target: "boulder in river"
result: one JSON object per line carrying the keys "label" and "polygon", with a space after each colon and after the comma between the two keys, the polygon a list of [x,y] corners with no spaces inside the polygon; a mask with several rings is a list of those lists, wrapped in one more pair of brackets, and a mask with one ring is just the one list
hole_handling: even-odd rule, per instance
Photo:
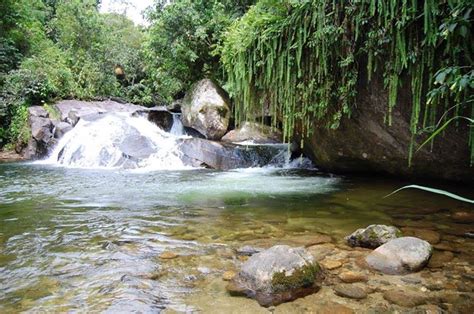
{"label": "boulder in river", "polygon": [[239,145],[228,143],[217,142],[199,138],[189,138],[179,140],[178,150],[182,153],[181,157],[184,163],[194,166],[199,165],[215,169],[224,170],[239,168],[244,168],[261,166],[269,164],[280,151],[283,148],[273,145],[266,146],[264,145],[259,146],[251,145]]}
{"label": "boulder in river", "polygon": [[376,248],[385,243],[389,241],[397,238],[402,235],[401,231],[397,228],[392,226],[382,225],[369,225],[368,227],[359,229],[350,235],[345,238],[348,244],[353,247],[357,247]]}
{"label": "boulder in river", "polygon": [[396,275],[419,271],[428,263],[432,253],[432,247],[428,242],[414,237],[402,237],[389,241],[376,249],[365,258],[366,262],[371,268],[386,274]]}
{"label": "boulder in river", "polygon": [[229,142],[236,142],[251,141],[255,143],[282,143],[282,136],[281,132],[268,126],[259,123],[253,122],[246,122],[236,129],[229,131],[223,138],[222,136],[222,141]]}
{"label": "boulder in river", "polygon": [[23,153],[24,157],[28,159],[41,157],[46,155],[51,152],[52,148],[56,143],[53,133],[53,124],[49,117],[49,115],[44,108],[38,106],[34,106],[29,108],[29,124],[31,131],[31,138],[28,143],[27,147]]}
{"label": "boulder in river", "polygon": [[232,280],[227,287],[230,294],[236,296],[245,296],[256,299],[260,305],[265,306],[277,305],[281,303],[294,300],[300,297],[303,297],[319,290],[322,277],[322,273],[320,267],[311,254],[302,247],[294,248],[284,245],[276,245],[266,250],[251,256],[243,265],[239,273]]}
{"label": "boulder in river", "polygon": [[218,140],[222,138],[227,131],[230,119],[230,102],[225,91],[209,79],[204,79],[194,84],[186,94],[183,100],[181,109],[182,113],[181,119],[184,126],[193,128],[198,131],[208,139],[213,140]]}

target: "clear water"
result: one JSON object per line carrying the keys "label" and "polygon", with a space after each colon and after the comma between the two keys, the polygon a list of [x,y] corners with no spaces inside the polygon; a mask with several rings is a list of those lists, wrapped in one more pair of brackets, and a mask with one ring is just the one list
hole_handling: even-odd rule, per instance
{"label": "clear water", "polygon": [[[200,276],[209,276],[225,269],[232,261],[221,252],[260,240],[271,244],[286,242],[317,233],[329,234],[339,241],[354,229],[372,223],[390,223],[395,219],[389,215],[399,208],[452,208],[461,208],[463,204],[420,191],[406,191],[395,197],[384,199],[384,195],[403,183],[377,179],[355,179],[327,176],[311,170],[261,168],[223,172],[207,170],[163,171],[90,170],[66,168],[38,164],[19,163],[0,165],[0,312],[37,311],[102,311],[114,313],[128,311],[155,312],[164,308],[182,311],[199,309],[213,299],[213,294],[194,280]],[[441,230],[452,227],[452,223],[442,213],[425,217]],[[181,256],[171,262],[161,260],[158,256],[165,251],[175,252]],[[449,187],[467,196],[473,191],[468,187]],[[200,295],[198,300],[192,298],[198,291]]]}

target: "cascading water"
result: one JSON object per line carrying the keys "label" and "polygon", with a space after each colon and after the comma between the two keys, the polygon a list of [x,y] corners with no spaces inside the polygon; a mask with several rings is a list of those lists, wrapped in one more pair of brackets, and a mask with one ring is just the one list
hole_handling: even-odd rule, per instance
{"label": "cascading water", "polygon": [[46,162],[70,167],[89,168],[145,168],[173,170],[187,168],[180,159],[176,141],[177,137],[165,132],[143,117],[133,117],[127,114],[117,113],[110,113],[95,116],[91,119],[81,119],[75,127],[62,138],[53,152]]}
{"label": "cascading water", "polygon": [[173,125],[168,133],[144,117],[131,115],[127,113],[105,113],[82,117],[74,129],[64,135],[51,155],[44,163],[76,168],[110,168],[158,170],[175,170],[192,168],[191,164],[199,167],[204,166],[219,169],[226,169],[256,167],[277,168],[311,168],[311,163],[306,159],[290,160],[287,144],[272,144],[264,145],[247,143],[243,145],[226,145],[186,136],[179,114],[173,114]]}

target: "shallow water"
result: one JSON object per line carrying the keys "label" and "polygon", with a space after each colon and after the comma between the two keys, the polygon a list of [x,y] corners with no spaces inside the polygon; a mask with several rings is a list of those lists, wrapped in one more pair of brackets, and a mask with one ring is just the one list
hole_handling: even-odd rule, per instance
{"label": "shallow water", "polygon": [[[211,302],[216,294],[224,295],[221,284],[213,284],[224,270],[236,266],[232,250],[245,244],[270,245],[277,243],[302,245],[314,234],[329,234],[336,243],[341,243],[344,236],[361,227],[376,223],[428,223],[449,239],[449,231],[460,227],[449,219],[449,210],[460,208],[470,210],[465,204],[421,191],[405,191],[388,198],[383,197],[405,183],[386,179],[337,177],[309,170],[263,168],[222,172],[202,169],[177,171],[142,171],[73,169],[26,163],[0,164],[0,312],[36,311],[103,311],[111,313],[129,311],[154,312],[164,309],[181,311],[204,310],[227,311],[229,304]],[[472,187],[454,186],[440,186],[468,197],[474,197]],[[161,260],[158,255],[166,251],[176,252],[180,257],[173,260]],[[440,209],[429,215],[417,216],[417,209]],[[463,241],[473,241],[459,237]]]}

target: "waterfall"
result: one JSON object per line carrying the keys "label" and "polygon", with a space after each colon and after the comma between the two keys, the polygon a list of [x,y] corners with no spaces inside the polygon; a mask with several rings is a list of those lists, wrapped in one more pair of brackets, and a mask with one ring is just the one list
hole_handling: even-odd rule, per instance
{"label": "waterfall", "polygon": [[181,114],[173,113],[173,122],[172,127],[170,131],[170,134],[177,136],[180,136],[185,135],[185,130],[180,118],[181,118]]}
{"label": "waterfall", "polygon": [[74,128],[63,136],[48,159],[40,163],[43,163],[75,168],[94,168],[164,170],[172,170],[189,169],[195,167],[208,167],[227,170],[236,168],[263,167],[270,169],[295,168],[307,168],[312,164],[306,159],[298,159],[291,162],[287,144],[251,144],[241,145],[220,143],[203,139],[186,136],[179,114],[173,114],[173,125],[169,132],[166,132],[145,117],[132,115],[128,113],[90,114],[81,118]]}
{"label": "waterfall", "polygon": [[133,117],[128,114],[120,113],[110,113],[81,119],[76,126],[61,139],[46,163],[58,164],[65,166],[83,168],[125,168],[180,169],[187,168],[180,159],[175,137],[159,128],[144,117]]}

